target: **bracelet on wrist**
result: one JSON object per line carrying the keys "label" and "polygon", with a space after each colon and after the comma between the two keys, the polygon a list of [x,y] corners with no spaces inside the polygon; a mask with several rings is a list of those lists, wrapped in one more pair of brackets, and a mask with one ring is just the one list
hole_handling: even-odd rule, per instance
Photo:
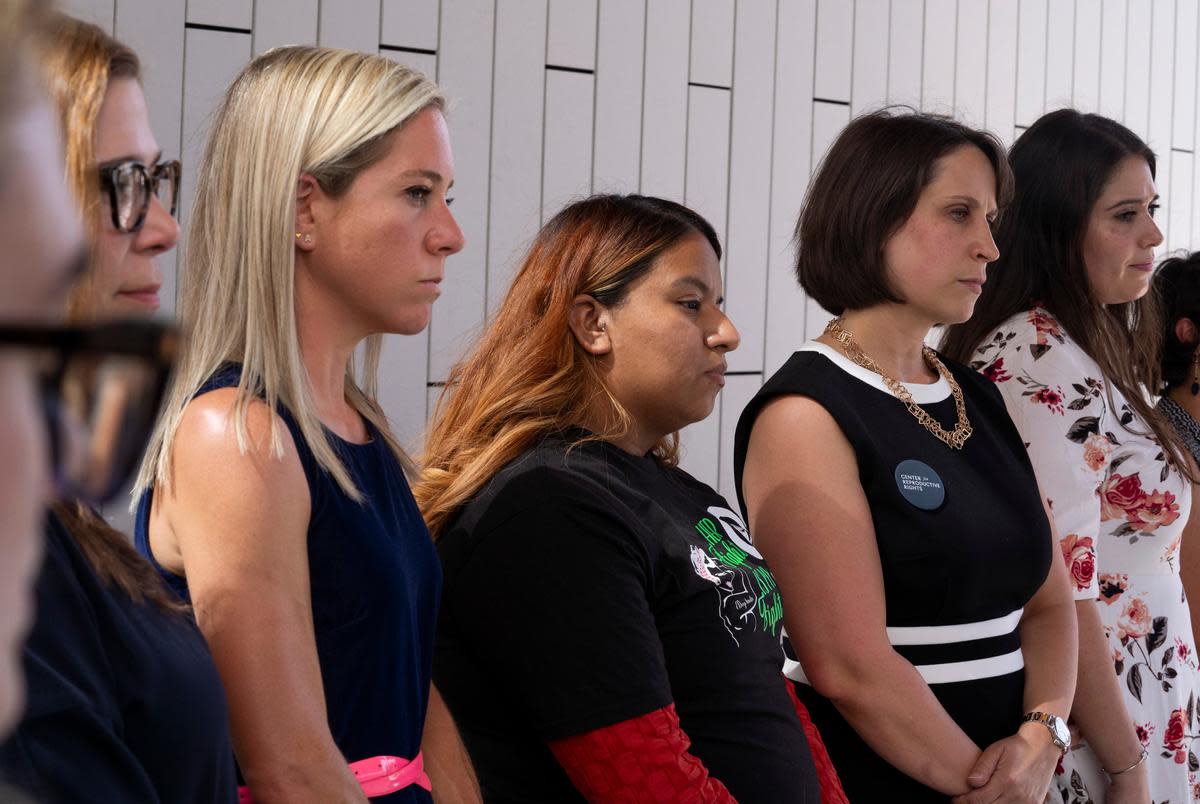
{"label": "bracelet on wrist", "polygon": [[1128,772],[1135,769],[1143,764],[1148,757],[1148,752],[1146,748],[1142,746],[1139,758],[1133,763],[1122,769],[1112,771],[1102,768],[1102,771],[1112,778]]}

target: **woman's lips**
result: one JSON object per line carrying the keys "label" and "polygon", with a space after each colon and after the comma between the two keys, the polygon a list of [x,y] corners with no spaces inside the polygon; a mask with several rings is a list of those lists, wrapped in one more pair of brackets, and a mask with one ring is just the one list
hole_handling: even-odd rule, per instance
{"label": "woman's lips", "polygon": [[158,288],[148,288],[139,290],[119,291],[118,296],[144,306],[156,308],[160,307],[160,302]]}

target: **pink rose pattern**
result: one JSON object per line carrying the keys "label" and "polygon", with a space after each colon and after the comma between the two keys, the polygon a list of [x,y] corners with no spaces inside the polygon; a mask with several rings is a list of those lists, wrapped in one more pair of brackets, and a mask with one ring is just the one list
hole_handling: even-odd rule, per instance
{"label": "pink rose pattern", "polygon": [[1106,466],[1113,447],[1111,442],[1104,436],[1092,433],[1084,443],[1084,461],[1092,471],[1098,471]]}
{"label": "pink rose pattern", "polygon": [[1123,476],[1115,472],[1102,483],[1099,491],[1101,502],[1101,521],[1124,518],[1132,529],[1144,532],[1151,532],[1161,526],[1173,524],[1179,516],[1179,506],[1172,492],[1155,490],[1149,493],[1142,489],[1140,475]]}
{"label": "pink rose pattern", "polygon": [[1163,739],[1164,754],[1171,754],[1176,764],[1184,764],[1187,760],[1188,752],[1185,747],[1185,742],[1187,738],[1184,709],[1177,709],[1171,712]]}
{"label": "pink rose pattern", "polygon": [[1049,337],[1054,337],[1059,343],[1063,342],[1064,338],[1059,323],[1048,312],[1036,308],[1028,312],[1028,321],[1035,326],[1037,344],[1045,346],[1049,344]]}
{"label": "pink rose pattern", "polygon": [[[1095,588],[1113,666],[1120,681],[1138,738],[1147,750],[1153,802],[1200,802],[1200,701],[1200,667],[1177,572],[1180,537],[1189,509],[1185,485],[1167,465],[1154,440],[1136,434],[1135,416],[1116,389],[1109,390],[1091,362],[1047,311],[1036,309],[1010,319],[980,345],[970,365],[997,384],[1027,446],[1045,446],[1063,438],[1063,449],[1041,451],[1078,464],[1034,465],[1045,492],[1060,504],[1052,510],[1081,511],[1084,493],[1094,493],[1100,521],[1098,533],[1064,528],[1058,545],[1074,589],[1082,595]],[[1070,754],[1058,766],[1049,801],[1084,804],[1103,794],[1106,783]],[[1058,367],[1071,363],[1079,364],[1078,374]]]}
{"label": "pink rose pattern", "polygon": [[1067,564],[1071,580],[1075,585],[1077,590],[1084,590],[1090,585],[1095,574],[1095,555],[1092,537],[1080,537],[1074,533],[1059,541],[1064,560]]}

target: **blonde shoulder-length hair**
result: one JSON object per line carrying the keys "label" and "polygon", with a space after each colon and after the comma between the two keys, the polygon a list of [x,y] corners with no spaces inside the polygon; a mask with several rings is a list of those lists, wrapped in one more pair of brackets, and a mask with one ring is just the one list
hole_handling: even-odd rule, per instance
{"label": "blonde shoulder-length hair", "polygon": [[[228,89],[216,113],[199,170],[179,287],[178,317],[188,338],[133,491],[134,500],[157,483],[170,486],[172,444],[189,401],[223,363],[242,364],[234,411],[235,433],[243,453],[248,447],[246,419],[250,403],[261,398],[273,413],[280,402],[289,410],[320,466],[357,502],[363,499],[318,419],[299,345],[294,300],[296,189],[300,174],[311,174],[325,192],[336,197],[347,191],[357,174],[386,155],[392,133],[427,106],[446,107],[439,87],[416,70],[377,55],[308,46],[271,49],[250,62]],[[352,406],[380,432],[400,462],[411,474],[412,466],[375,401],[381,334],[366,338],[361,385],[352,362],[346,366],[345,395]],[[274,419],[270,444],[272,455],[282,456],[281,421]]]}

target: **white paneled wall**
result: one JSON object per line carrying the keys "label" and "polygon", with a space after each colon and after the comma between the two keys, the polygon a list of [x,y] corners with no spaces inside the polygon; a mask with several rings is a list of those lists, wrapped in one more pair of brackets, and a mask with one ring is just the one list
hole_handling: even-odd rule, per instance
{"label": "white paneled wall", "polygon": [[399,432],[414,446],[447,371],[501,298],[517,262],[539,226],[567,201],[595,191],[642,192],[685,201],[710,218],[724,242],[727,309],[742,333],[742,349],[730,356],[731,377],[712,417],[684,431],[685,467],[731,495],[732,433],[743,405],[800,341],[819,332],[829,316],[799,291],[791,274],[791,237],[808,180],[828,146],[853,115],[894,102],[950,113],[993,130],[1007,143],[1047,110],[1069,105],[1119,118],[1157,150],[1167,249],[1200,248],[1200,165],[1196,164],[1200,0],[63,0],[66,8],[113,31],[143,54],[153,126],[167,154],[181,154],[185,164],[183,215],[187,216],[198,161],[216,99],[251,54],[286,43],[311,42],[383,53],[435,75],[452,99],[450,122],[458,167],[454,209],[469,243],[451,262],[430,329],[419,337],[392,338],[386,349],[380,394]]}

